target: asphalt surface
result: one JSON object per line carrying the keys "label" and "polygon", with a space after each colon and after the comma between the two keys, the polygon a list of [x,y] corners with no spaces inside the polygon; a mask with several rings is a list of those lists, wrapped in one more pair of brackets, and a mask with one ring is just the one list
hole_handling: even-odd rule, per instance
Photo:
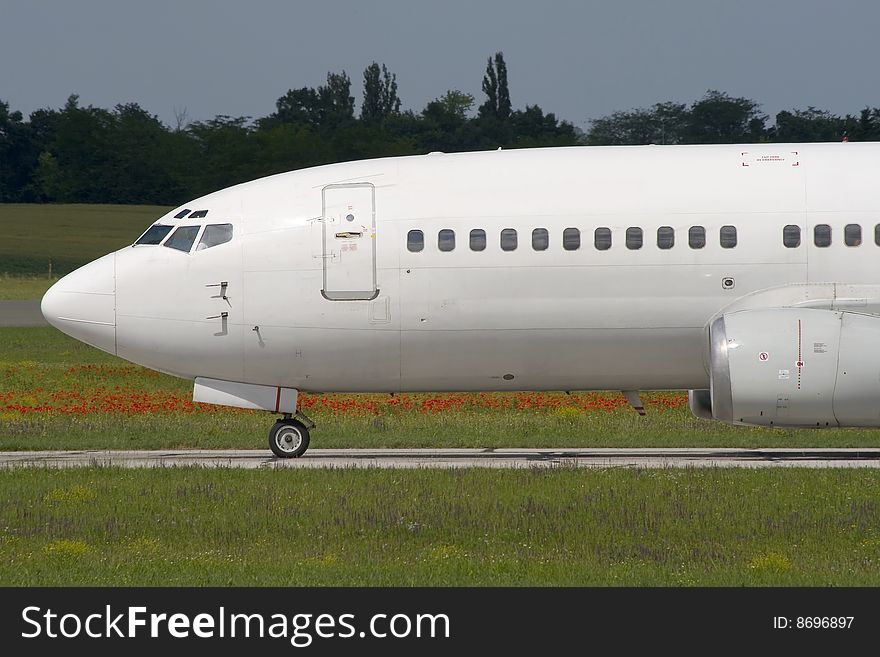
{"label": "asphalt surface", "polygon": [[23,301],[0,301],[0,327],[35,327],[48,326],[40,310],[40,300],[25,300]]}
{"label": "asphalt surface", "polygon": [[271,469],[276,468],[441,468],[445,469],[471,467],[496,468],[536,468],[575,467],[596,468],[743,467],[747,468],[784,467],[828,468],[833,467],[880,467],[880,449],[762,449],[758,450],[685,448],[677,449],[561,449],[312,449],[299,459],[277,459],[267,450],[204,450],[0,452],[0,468],[112,466],[138,468],[193,466],[211,468]]}

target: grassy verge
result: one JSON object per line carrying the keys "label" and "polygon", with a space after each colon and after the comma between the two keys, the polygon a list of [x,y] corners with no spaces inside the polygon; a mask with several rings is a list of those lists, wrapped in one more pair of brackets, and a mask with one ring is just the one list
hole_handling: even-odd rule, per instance
{"label": "grassy verge", "polygon": [[880,585],[880,477],[871,471],[817,470],[517,471],[252,471],[184,469],[149,471],[104,469],[32,470],[0,472],[0,585],[18,585],[616,585]]}
{"label": "grassy verge", "polygon": [[[502,393],[482,395],[336,395],[304,396],[303,401],[319,428],[313,434],[312,447],[625,447],[720,446],[745,447],[880,446],[880,431],[863,429],[819,430],[791,430],[736,427],[694,418],[687,409],[683,392],[645,394],[648,417],[637,416],[617,392],[605,393]],[[191,382],[155,373],[79,343],[50,328],[12,329],[0,329],[0,449],[148,449],[188,447],[211,448],[264,448],[271,414],[191,403]]]}
{"label": "grassy verge", "polygon": [[41,298],[48,288],[58,280],[56,277],[40,276],[12,276],[0,275],[0,301],[11,300],[37,300]]}
{"label": "grassy verge", "polygon": [[100,256],[132,243],[150,224],[169,209],[161,206],[91,205],[84,204],[68,205],[0,204],[0,274],[31,275],[48,276],[50,272],[54,275],[62,275]]}

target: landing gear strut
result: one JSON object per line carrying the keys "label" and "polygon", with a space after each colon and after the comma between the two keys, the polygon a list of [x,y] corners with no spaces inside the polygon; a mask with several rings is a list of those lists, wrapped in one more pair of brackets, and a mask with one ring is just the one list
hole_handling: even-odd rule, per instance
{"label": "landing gear strut", "polygon": [[269,448],[278,458],[294,458],[302,456],[309,446],[310,436],[309,430],[316,426],[307,416],[298,410],[293,418],[290,413],[285,413],[283,418],[276,421],[269,431]]}

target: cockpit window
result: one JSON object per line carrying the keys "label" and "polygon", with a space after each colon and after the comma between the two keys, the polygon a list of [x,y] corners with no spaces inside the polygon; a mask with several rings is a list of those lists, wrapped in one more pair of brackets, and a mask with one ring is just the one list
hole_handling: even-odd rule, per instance
{"label": "cockpit window", "polygon": [[164,246],[186,252],[190,251],[201,226],[179,226],[164,244]]}
{"label": "cockpit window", "polygon": [[149,227],[145,233],[134,243],[137,245],[156,245],[162,242],[165,236],[172,230],[172,226],[156,224]]}
{"label": "cockpit window", "polygon": [[198,251],[228,242],[233,238],[233,228],[232,224],[216,224],[206,226],[198,245],[196,249]]}

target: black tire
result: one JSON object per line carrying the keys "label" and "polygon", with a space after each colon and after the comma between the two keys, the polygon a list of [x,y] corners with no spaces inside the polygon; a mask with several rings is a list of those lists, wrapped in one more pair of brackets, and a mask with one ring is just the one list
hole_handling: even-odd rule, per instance
{"label": "black tire", "polygon": [[296,458],[302,456],[309,446],[310,435],[306,426],[298,420],[291,419],[276,421],[269,432],[269,449],[279,458]]}

